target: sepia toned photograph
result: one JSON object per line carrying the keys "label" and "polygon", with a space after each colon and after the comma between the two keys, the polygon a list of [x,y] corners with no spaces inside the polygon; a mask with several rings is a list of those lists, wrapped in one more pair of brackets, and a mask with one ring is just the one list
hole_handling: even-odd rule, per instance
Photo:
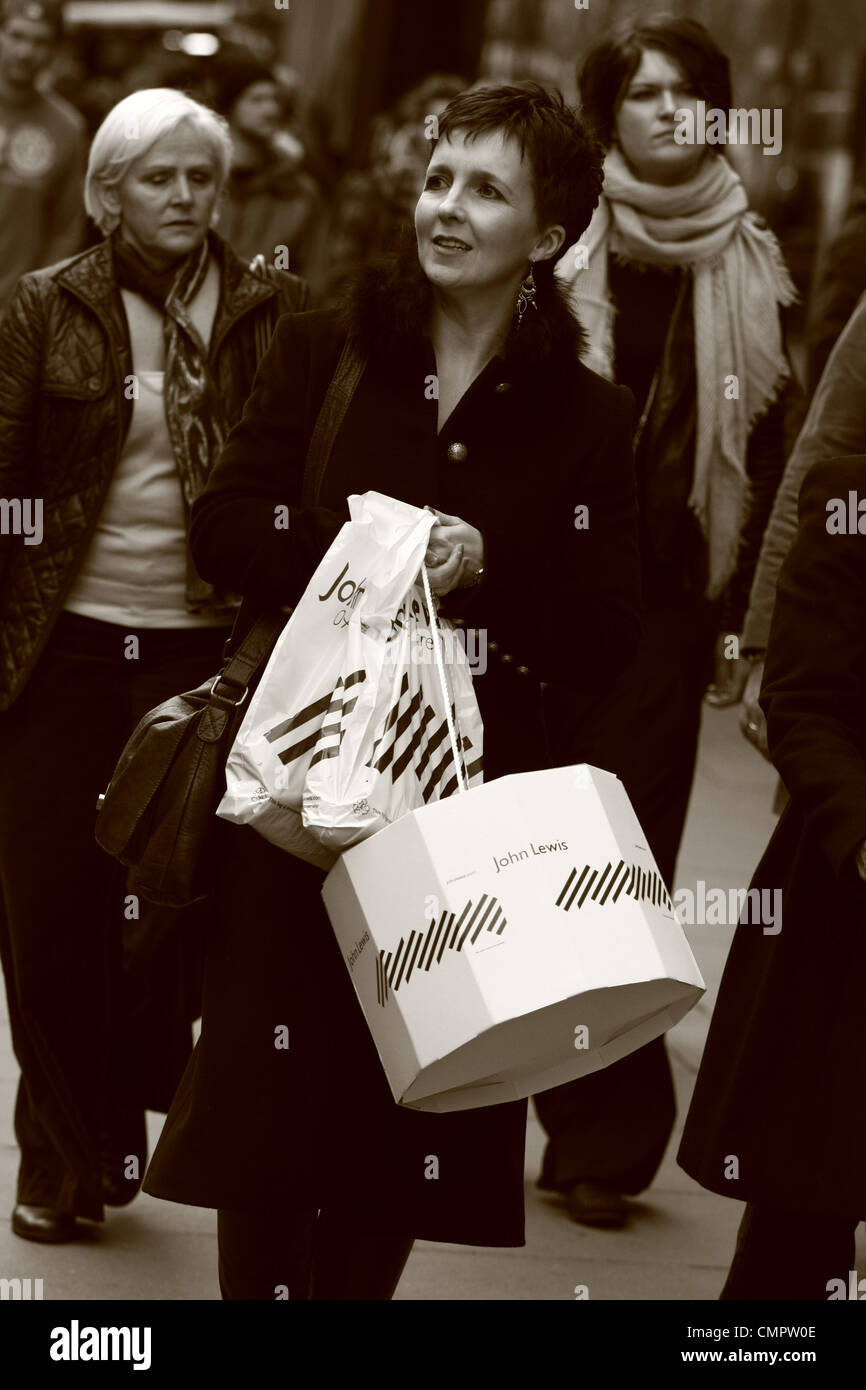
{"label": "sepia toned photograph", "polygon": [[94,1361],[162,1377],[200,1330],[218,1367],[259,1337],[282,1348],[287,1315],[218,1307],[237,1302],[568,1302],[578,1344],[636,1370],[710,1361],[838,1367],[861,1346],[857,1327],[819,1304],[866,1300],[866,439],[866,0],[0,0],[0,962],[0,1288],[5,1330],[25,1366],[71,1374]]}

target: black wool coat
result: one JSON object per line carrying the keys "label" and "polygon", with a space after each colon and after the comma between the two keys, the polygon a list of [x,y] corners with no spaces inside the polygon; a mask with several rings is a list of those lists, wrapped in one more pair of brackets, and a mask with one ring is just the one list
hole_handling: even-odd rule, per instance
{"label": "black wool coat", "polygon": [[733,1198],[860,1219],[866,1217],[866,887],[856,871],[855,852],[866,837],[866,535],[828,533],[828,501],[866,493],[866,455],[815,465],[800,491],[800,531],[781,573],[769,641],[761,703],[767,716],[770,751],[791,798],[750,885],[768,893],[781,890],[781,931],[741,920],[729,954],[678,1156],[679,1164],[705,1187]]}
{"label": "black wool coat", "polygon": [[[332,451],[317,508],[300,508],[304,456],[316,416],[346,336],[347,323],[334,311],[287,316],[280,322],[248,403],[194,512],[191,544],[200,573],[264,603],[295,604],[348,513],[346,497],[370,489],[462,517],[485,534],[487,579],[443,603],[443,611],[488,631],[488,669],[475,680],[485,731],[485,777],[557,763],[557,730],[549,748],[542,720],[541,681],[557,680],[599,691],[632,659],[639,633],[639,574],[632,451],[633,399],[579,364],[577,326],[557,299],[517,346],[482,370],[437,436],[434,354],[411,302],[378,271],[370,274],[356,296],[350,325],[369,361]],[[322,1206],[370,1201],[414,1237],[475,1244],[522,1245],[525,1101],[451,1115],[424,1115],[394,1105],[319,896],[323,874],[267,844],[250,829],[224,825],[221,884],[206,967],[202,1036],[174,1103],[145,1181],[146,1191],[175,1201],[238,1208],[278,1199]],[[275,506],[289,505],[289,529],[274,528]],[[275,1028],[289,1027],[290,1049],[274,1049]],[[575,528],[577,506],[588,507],[588,527]]]}

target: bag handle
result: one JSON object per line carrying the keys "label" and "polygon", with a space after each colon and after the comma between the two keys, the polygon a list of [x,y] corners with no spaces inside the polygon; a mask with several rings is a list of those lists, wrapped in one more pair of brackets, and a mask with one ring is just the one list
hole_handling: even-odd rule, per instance
{"label": "bag handle", "polygon": [[437,614],[430,586],[426,564],[422,562],[421,573],[430,620],[430,626],[436,664],[439,675],[444,700],[448,732],[455,764],[458,788],[462,793],[469,790],[451,711],[451,698],[448,690],[441,647],[441,637]]}
{"label": "bag handle", "polygon": [[366,366],[366,360],[357,348],[354,338],[350,335],[345,342],[313,429],[306,457],[303,482],[302,507],[317,506],[327,465],[335,439]]}

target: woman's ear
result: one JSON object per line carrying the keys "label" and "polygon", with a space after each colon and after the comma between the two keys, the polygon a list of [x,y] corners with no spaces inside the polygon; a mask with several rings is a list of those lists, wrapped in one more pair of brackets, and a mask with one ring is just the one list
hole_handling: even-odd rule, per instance
{"label": "woman's ear", "polygon": [[564,244],[566,235],[564,227],[560,224],[555,224],[545,230],[534,245],[531,260],[547,260],[556,254]]}

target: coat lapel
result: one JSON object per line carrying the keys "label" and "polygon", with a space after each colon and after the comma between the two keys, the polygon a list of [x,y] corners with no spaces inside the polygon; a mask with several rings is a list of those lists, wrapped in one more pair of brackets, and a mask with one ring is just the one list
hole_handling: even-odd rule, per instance
{"label": "coat lapel", "polygon": [[223,239],[211,232],[209,236],[211,251],[221,268],[221,291],[211,336],[211,359],[215,357],[221,343],[227,332],[241,316],[276,294],[276,286],[263,277],[252,272]]}
{"label": "coat lapel", "polygon": [[[107,237],[91,250],[74,259],[57,277],[57,281],[88,305],[99,317],[107,329],[114,345],[120,354],[128,352],[127,328],[118,291],[110,242]],[[209,238],[212,253],[219,264],[221,275],[221,291],[211,337],[211,356],[215,355],[221,341],[233,324],[245,313],[276,294],[276,287],[266,279],[253,273],[222,239],[211,231]]]}

